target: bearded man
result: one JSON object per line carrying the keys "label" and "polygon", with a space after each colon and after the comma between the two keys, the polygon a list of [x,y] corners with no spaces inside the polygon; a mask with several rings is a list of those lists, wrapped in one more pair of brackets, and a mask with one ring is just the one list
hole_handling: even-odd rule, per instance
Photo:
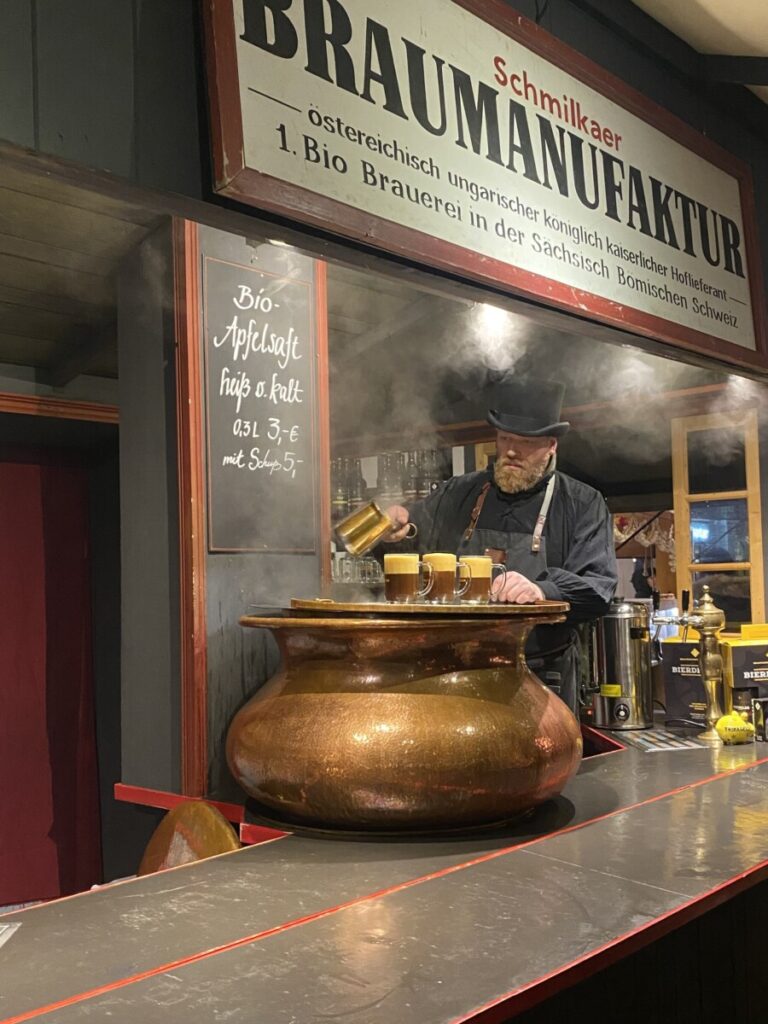
{"label": "bearded man", "polygon": [[420,552],[445,551],[462,555],[491,554],[494,561],[504,563],[508,572],[496,578],[491,600],[523,604],[546,600],[567,601],[571,607],[565,624],[539,626],[532,632],[525,652],[530,668],[577,712],[579,691],[578,637],[572,625],[604,615],[615,592],[617,576],[611,516],[601,493],[555,469],[558,439],[568,431],[569,423],[560,421],[564,385],[530,378],[509,384],[505,399],[505,411],[488,410],[488,422],[496,428],[496,458],[491,468],[447,480],[426,499],[409,507],[393,506],[387,512],[398,528],[388,540],[399,543],[407,536],[410,522],[416,525]]}

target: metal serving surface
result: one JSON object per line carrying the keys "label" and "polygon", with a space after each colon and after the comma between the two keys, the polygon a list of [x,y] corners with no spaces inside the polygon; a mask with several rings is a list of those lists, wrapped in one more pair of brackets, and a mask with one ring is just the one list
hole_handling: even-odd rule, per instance
{"label": "metal serving surface", "polygon": [[81,1021],[146,1022],[309,1022],[341,1017],[350,1024],[437,1024],[482,1019],[487,1009],[503,1006],[508,1016],[587,962],[598,964],[602,953],[665,921],[686,920],[729,884],[735,888],[764,876],[768,846],[768,768],[763,746],[648,753],[628,749],[587,759],[560,798],[542,807],[532,821],[497,835],[439,842],[349,842],[287,837],[210,860],[3,917],[23,925],[3,947],[0,959],[0,1013],[5,1020]]}
{"label": "metal serving surface", "polygon": [[339,602],[328,599],[292,599],[290,608],[294,611],[309,611],[324,615],[337,615],[356,614],[410,617],[415,615],[440,616],[458,616],[468,618],[479,616],[504,617],[521,617],[545,615],[564,615],[569,609],[567,602],[545,601],[532,604],[484,603],[458,602],[454,604],[380,602]]}

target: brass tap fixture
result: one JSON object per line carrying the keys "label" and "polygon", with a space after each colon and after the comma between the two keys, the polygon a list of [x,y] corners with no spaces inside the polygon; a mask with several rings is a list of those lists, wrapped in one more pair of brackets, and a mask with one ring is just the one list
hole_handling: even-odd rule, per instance
{"label": "brass tap fixture", "polygon": [[713,746],[721,746],[722,742],[715,729],[716,722],[723,716],[720,694],[723,676],[723,663],[719,648],[718,635],[725,625],[725,613],[715,605],[708,586],[704,585],[702,589],[703,593],[697,607],[692,614],[688,613],[688,591],[683,592],[683,614],[677,617],[654,616],[654,622],[660,630],[662,625],[672,623],[684,627],[683,641],[687,638],[688,628],[696,629],[700,635],[699,667],[706,696],[706,729],[697,735],[699,740]]}

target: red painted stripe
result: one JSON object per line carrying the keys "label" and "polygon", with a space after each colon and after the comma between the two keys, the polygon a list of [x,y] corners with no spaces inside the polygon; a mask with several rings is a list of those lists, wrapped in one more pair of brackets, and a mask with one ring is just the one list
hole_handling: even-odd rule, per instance
{"label": "red painted stripe", "polygon": [[[739,773],[768,762],[766,757],[688,784],[587,821],[579,823],[516,845],[487,853],[467,861],[365,895],[221,945],[150,969],[5,1019],[0,1024],[19,1024],[35,1018],[123,988],[173,970],[178,969],[333,915],[351,907],[403,891],[416,886],[501,857],[551,838],[581,829],[589,825],[656,802],[666,798]],[[685,909],[689,904],[683,905],[650,923],[656,923]],[[735,878],[742,879],[763,867],[762,863]],[[713,892],[730,887],[733,881],[729,879]],[[612,947],[622,942],[621,937],[607,946]],[[481,1006],[475,1013],[486,1012]],[[488,1009],[498,1006],[496,1000]],[[595,955],[589,952],[583,959]],[[696,897],[693,902],[707,897]]]}
{"label": "red painted stripe", "polygon": [[583,739],[591,743],[597,753],[588,755],[588,761],[609,755],[619,753],[626,750],[626,746],[616,739],[598,731],[594,728],[584,723],[581,723],[581,730]]}
{"label": "red painted stripe", "polygon": [[651,943],[737,895],[768,877],[768,858],[752,868],[721,883],[700,896],[693,897],[684,903],[565,964],[475,1009],[468,1015],[451,1019],[450,1024],[505,1024],[510,1018],[510,1013],[516,1015],[529,1009],[548,998]]}
{"label": "red painted stripe", "polygon": [[122,783],[114,783],[114,796],[116,800],[123,802],[129,802],[160,809],[171,810],[180,804],[192,801],[205,802],[216,808],[230,822],[238,824],[244,820],[245,805],[224,802],[204,797],[197,797],[185,795]]}
{"label": "red painted stripe", "polygon": [[260,845],[265,842],[292,834],[292,833],[277,830],[268,826],[244,822],[239,825],[239,837],[241,842],[246,845]]}

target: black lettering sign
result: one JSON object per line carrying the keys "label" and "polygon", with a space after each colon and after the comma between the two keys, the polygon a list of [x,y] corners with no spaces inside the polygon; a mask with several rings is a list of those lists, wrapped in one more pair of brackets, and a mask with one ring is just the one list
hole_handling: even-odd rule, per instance
{"label": "black lettering sign", "polygon": [[[314,424],[314,291],[311,279],[311,260],[296,256],[297,267],[276,273],[210,257],[204,257],[204,306],[209,550],[214,551],[316,551],[315,445]],[[294,258],[286,253],[286,265]]]}
{"label": "black lettering sign", "polygon": [[[242,0],[245,30],[242,39],[273,56],[291,60],[306,51],[305,71],[403,120],[414,120],[429,135],[450,135],[456,145],[548,189],[556,188],[562,196],[573,194],[586,207],[679,251],[681,238],[686,254],[738,277],[745,277],[741,235],[737,225],[730,219],[636,166],[627,169],[621,158],[608,150],[620,139],[582,111],[581,102],[564,94],[562,99],[530,82],[526,73],[507,75],[505,59],[496,57],[494,81],[503,87],[517,79],[523,87],[515,92],[544,111],[532,119],[526,106],[451,63],[452,89],[445,84],[445,60],[437,53],[430,54],[416,42],[392,33],[386,25],[367,17],[362,28],[354,26],[349,0]],[[428,66],[437,83],[437,96],[427,87]],[[576,129],[567,133],[558,120]],[[591,137],[609,148],[587,142]],[[428,110],[427,95],[430,90],[432,110]]]}

